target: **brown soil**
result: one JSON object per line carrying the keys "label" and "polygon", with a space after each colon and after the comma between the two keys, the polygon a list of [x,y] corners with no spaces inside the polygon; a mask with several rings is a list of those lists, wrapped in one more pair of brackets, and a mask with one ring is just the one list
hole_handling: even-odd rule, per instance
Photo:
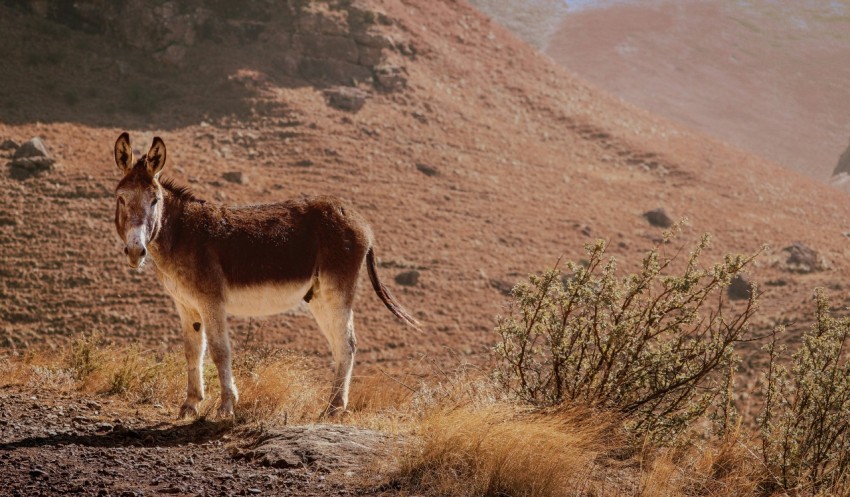
{"label": "brown soil", "polygon": [[[191,187],[200,197],[236,204],[264,202],[306,194],[335,194],[351,202],[371,221],[376,235],[381,278],[425,326],[418,334],[397,323],[363,282],[356,305],[359,373],[367,366],[408,373],[423,363],[448,368],[466,361],[485,363],[496,314],[507,312],[504,290],[528,274],[551,267],[559,257],[580,260],[585,242],[604,237],[627,269],[661,236],[641,215],[658,207],[691,221],[681,240],[689,244],[707,230],[715,235],[710,259],[728,252],[753,252],[768,243],[751,276],[764,288],[759,329],[784,321],[796,332],[810,321],[812,289],[826,285],[838,306],[847,299],[846,225],[850,210],[847,196],[771,162],[705,138],[625,104],[585,84],[463,3],[419,0],[391,0],[379,5],[414,48],[416,55],[389,54],[407,72],[407,87],[391,94],[370,90],[366,105],[355,114],[330,108],[318,87],[277,75],[263,57],[270,47],[199,45],[191,50],[192,67],[168,68],[147,59],[144,53],[114,46],[104,37],[75,32],[0,6],[0,50],[4,55],[1,140],[42,136],[58,161],[57,170],[23,180],[1,174],[0,237],[0,342],[6,354],[21,354],[31,347],[62,347],[76,334],[99,330],[111,341],[137,344],[163,351],[180,346],[176,312],[148,266],[143,272],[128,271],[112,224],[114,187],[119,176],[111,156],[114,139],[126,128],[140,150],[156,135],[163,136],[170,150],[165,174]],[[116,411],[122,426],[153,436],[153,442],[137,449],[116,434],[94,435],[88,426],[61,435],[68,422],[55,408],[81,402],[28,391],[3,392],[0,402],[7,423],[0,440],[0,466],[16,475],[10,487],[30,496],[88,482],[118,496],[129,480],[151,491],[175,484],[180,492],[195,493],[184,481],[204,481],[202,495],[246,491],[272,475],[245,462],[232,463],[209,430],[166,425],[176,412]],[[330,356],[313,320],[301,309],[280,317],[230,321],[236,354],[250,345],[269,344],[325,358]],[[827,270],[806,274],[786,271],[782,247],[802,240],[830,262]],[[153,455],[190,473],[139,467],[134,450]],[[396,285],[394,276],[415,267],[422,274],[414,287]],[[239,471],[238,483],[209,480],[205,466],[214,474]],[[244,171],[248,184],[232,184],[221,177],[225,171]],[[281,492],[291,477],[280,475],[268,492]],[[295,475],[293,487],[316,480]],[[46,59],[32,56],[59,50],[62,55]],[[313,486],[304,492],[325,493]]]}
{"label": "brown soil", "polygon": [[[199,420],[191,423],[174,423],[169,411],[158,406],[130,408],[119,402],[73,394],[13,389],[0,390],[0,468],[4,474],[0,495],[28,497],[53,495],[112,496],[175,495],[185,496],[280,495],[309,496],[320,495],[370,495],[378,491],[369,489],[363,473],[373,462],[374,456],[350,453],[349,465],[323,464],[334,461],[323,454],[307,463],[299,461],[291,466],[283,464],[263,464],[243,455],[244,439],[253,439],[257,434],[232,429],[232,422]],[[317,429],[345,435],[349,444],[357,444],[360,432],[352,427],[319,425]],[[272,454],[286,449],[272,447]]]}

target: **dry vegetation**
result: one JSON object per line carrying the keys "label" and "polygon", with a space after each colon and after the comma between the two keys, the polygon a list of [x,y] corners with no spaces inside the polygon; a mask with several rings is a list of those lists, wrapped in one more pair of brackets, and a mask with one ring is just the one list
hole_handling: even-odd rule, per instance
{"label": "dry vegetation", "polygon": [[[429,377],[396,377],[381,370],[354,379],[350,413],[341,422],[389,432],[407,440],[394,451],[394,461],[380,463],[381,477],[362,482],[366,489],[438,496],[663,495],[831,495],[847,493],[850,425],[850,372],[845,352],[850,320],[832,317],[827,297],[818,292],[815,319],[799,350],[789,357],[777,344],[780,328],[765,349],[769,359],[763,380],[762,405],[757,419],[739,419],[734,407],[735,343],[747,337],[749,319],[756,308],[756,297],[727,310],[724,289],[752,258],[729,257],[705,270],[698,261],[707,238],[680,264],[676,262],[681,250],[668,257],[650,251],[639,273],[617,276],[613,262],[604,263],[604,246],[589,245],[589,260],[582,265],[569,264],[566,277],[554,270],[515,287],[515,309],[496,329],[502,340],[494,352],[495,365],[484,370],[466,365],[450,371],[435,364]],[[100,334],[80,336],[64,353],[32,353],[2,361],[0,386],[71,391],[109,397],[127,405],[178,406],[185,386],[183,359],[177,352],[161,355],[135,347],[108,345]],[[234,366],[240,398],[233,425],[250,434],[256,427],[315,422],[325,399],[323,372],[300,358],[266,349],[247,349],[239,352]],[[214,368],[206,365],[207,399],[217,398]],[[628,409],[643,398],[662,399],[651,409]],[[202,416],[214,413],[214,400],[202,405]],[[566,379],[582,387],[571,391]]]}

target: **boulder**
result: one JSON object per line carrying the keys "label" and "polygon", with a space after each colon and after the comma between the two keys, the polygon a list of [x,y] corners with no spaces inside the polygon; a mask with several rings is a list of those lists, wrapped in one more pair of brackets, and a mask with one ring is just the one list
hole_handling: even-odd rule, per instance
{"label": "boulder", "polygon": [[664,208],[656,208],[658,209],[651,210],[644,213],[643,216],[652,226],[663,228],[668,228],[673,225],[673,221]]}
{"label": "boulder", "polygon": [[411,270],[400,273],[395,276],[395,282],[400,285],[405,286],[417,286],[420,275],[420,272],[417,270]]}
{"label": "boulder", "polygon": [[850,174],[850,145],[848,145],[847,149],[842,153],[833,171],[833,176],[837,176],[841,174]]}
{"label": "boulder", "polygon": [[18,148],[13,156],[14,159],[25,158],[45,157],[49,157],[49,154],[43,141],[39,137],[35,137],[20,146]]}
{"label": "boulder", "polygon": [[264,466],[285,469],[312,467],[327,472],[337,472],[341,473],[361,471],[369,467],[381,456],[385,457],[394,443],[390,436],[382,432],[351,426],[319,424],[303,426],[290,426],[265,432],[249,445],[234,452],[233,457],[255,461]]}
{"label": "boulder", "polygon": [[374,68],[374,75],[379,87],[384,90],[389,92],[401,90],[407,86],[407,77],[403,68],[391,65],[383,65]]}
{"label": "boulder", "polygon": [[727,295],[730,300],[748,300],[751,296],[754,289],[754,285],[747,276],[740,274],[736,274],[732,279],[727,289]]}
{"label": "boulder", "polygon": [[415,165],[417,170],[422,173],[426,175],[431,177],[439,175],[439,171],[434,167],[427,164],[418,161]]}
{"label": "boulder", "polygon": [[828,261],[816,251],[803,243],[798,241],[782,249],[788,256],[785,262],[785,269],[789,271],[803,274],[826,270],[829,266]]}
{"label": "boulder", "polygon": [[326,90],[324,93],[329,105],[334,108],[351,112],[358,112],[365,104],[368,94],[364,91],[360,89],[352,87],[337,87]]}
{"label": "boulder", "polygon": [[248,179],[246,174],[241,171],[231,171],[223,173],[222,178],[230,182],[243,185],[248,183]]}
{"label": "boulder", "polygon": [[40,138],[36,137],[21,145],[15,152],[9,165],[10,176],[15,179],[21,180],[53,170],[55,160],[49,156],[46,146]]}

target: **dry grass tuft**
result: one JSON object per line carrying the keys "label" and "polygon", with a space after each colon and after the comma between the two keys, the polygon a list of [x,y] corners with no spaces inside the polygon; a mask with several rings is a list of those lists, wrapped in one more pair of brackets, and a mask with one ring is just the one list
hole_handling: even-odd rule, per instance
{"label": "dry grass tuft", "polygon": [[[117,398],[131,404],[160,405],[176,409],[184,399],[186,384],[185,360],[182,353],[159,354],[132,346],[107,345],[99,334],[80,336],[63,352],[31,352],[21,357],[4,359],[0,375],[0,386],[16,385],[26,388],[81,392]],[[300,359],[262,349],[241,350],[234,363],[234,377],[241,396],[235,414],[237,424],[292,421],[297,422],[314,421],[324,407],[324,391],[315,372]],[[211,361],[206,360],[204,370],[206,400],[199,411],[208,415],[216,409],[219,394],[218,377]]]}
{"label": "dry grass tuft", "polygon": [[648,497],[665,496],[747,496],[770,495],[765,490],[770,480],[770,476],[761,460],[749,445],[749,441],[738,431],[700,445],[689,446],[681,449],[649,450],[649,454],[645,455],[641,478],[639,495]]}
{"label": "dry grass tuft", "polygon": [[294,356],[276,353],[261,349],[246,352],[234,365],[234,373],[240,396],[239,402],[235,408],[236,423],[278,422],[282,424],[290,422],[309,422],[315,420],[324,407],[325,398],[321,395],[324,391],[315,373],[300,359]]}
{"label": "dry grass tuft", "polygon": [[[349,409],[352,413],[375,412],[401,408],[408,405],[416,392],[416,388],[403,383],[389,376],[380,374],[353,377],[349,400]],[[419,383],[413,383],[417,388]]]}
{"label": "dry grass tuft", "polygon": [[422,419],[417,429],[419,440],[401,458],[399,469],[393,478],[396,484],[429,495],[464,496],[471,495],[494,496],[571,496],[591,491],[599,469],[596,461],[601,454],[620,444],[611,434],[620,432],[612,420],[586,409],[578,408],[545,413],[529,413],[507,405],[498,404],[485,407],[437,410]]}

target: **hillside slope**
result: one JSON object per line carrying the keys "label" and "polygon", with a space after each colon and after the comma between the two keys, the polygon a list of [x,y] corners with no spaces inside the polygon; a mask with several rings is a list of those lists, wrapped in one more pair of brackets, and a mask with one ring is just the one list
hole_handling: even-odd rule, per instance
{"label": "hillside slope", "polygon": [[628,102],[823,181],[828,179],[847,143],[850,132],[850,100],[846,93],[850,72],[847,62],[850,52],[850,1],[766,1],[740,2],[713,0],[709,1],[617,2],[604,7],[579,10],[563,17],[560,27],[550,38],[545,52],[565,67]]}
{"label": "hillside slope", "polygon": [[[2,346],[16,350],[39,344],[60,345],[76,334],[99,329],[109,339],[165,349],[180,343],[176,312],[148,266],[142,273],[127,270],[114,229],[112,189],[119,179],[111,149],[119,131],[129,130],[135,147],[146,150],[154,134],[163,137],[170,151],[165,173],[203,198],[234,204],[265,202],[300,195],[335,194],[351,202],[374,225],[381,277],[424,324],[423,333],[412,333],[396,322],[363,283],[356,304],[359,361],[402,369],[460,354],[481,361],[497,314],[506,311],[503,290],[532,272],[551,267],[559,257],[581,259],[585,243],[598,237],[610,240],[611,252],[632,267],[661,234],[640,215],[659,206],[691,222],[682,240],[694,240],[705,230],[716,236],[710,258],[729,252],[752,252],[769,243],[753,278],[766,284],[760,323],[792,322],[804,327],[813,287],[829,286],[839,302],[846,300],[848,203],[845,195],[760,158],[684,130],[588,86],[464,3],[412,0],[354,4],[382,21],[369,27],[393,39],[380,64],[397,68],[398,84],[389,89],[363,82],[366,104],[355,113],[329,107],[323,90],[339,82],[313,81],[280,65],[288,51],[272,18],[257,37],[225,45],[211,38],[187,46],[184,60],[173,67],[140,48],[120,44],[6,7],[0,7],[0,42],[9,69],[0,74],[6,101],[0,124],[0,140],[42,136],[58,162],[54,171],[20,180],[5,172],[0,178],[4,198],[0,211],[0,325]],[[279,318],[231,320],[236,348],[267,343],[325,357],[328,349],[307,311],[299,309]],[[831,262],[827,271],[801,274],[784,271],[785,246],[802,240]],[[400,286],[392,280],[398,273],[413,269],[422,273],[416,286]],[[319,18],[345,19],[352,12],[331,5]],[[228,171],[243,171],[248,183],[235,184],[221,178]],[[438,174],[423,174],[424,164]]]}

